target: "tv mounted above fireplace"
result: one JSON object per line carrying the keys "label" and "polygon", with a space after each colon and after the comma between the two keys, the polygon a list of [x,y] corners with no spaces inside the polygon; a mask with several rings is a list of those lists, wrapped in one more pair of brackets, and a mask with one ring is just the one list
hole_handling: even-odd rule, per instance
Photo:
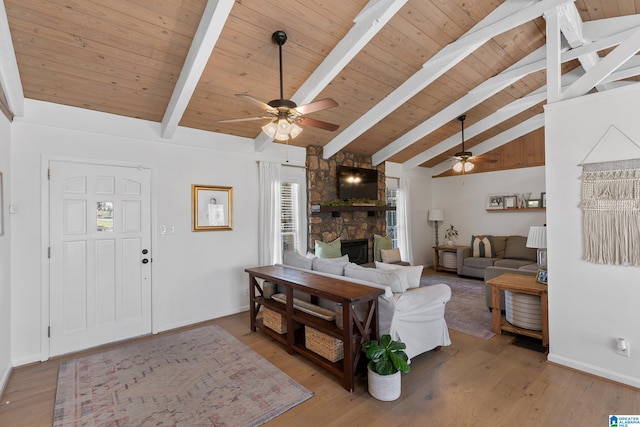
{"label": "tv mounted above fireplace", "polygon": [[340,200],[357,199],[363,199],[378,200],[378,170],[343,166],[338,166],[337,170],[338,186],[338,196]]}

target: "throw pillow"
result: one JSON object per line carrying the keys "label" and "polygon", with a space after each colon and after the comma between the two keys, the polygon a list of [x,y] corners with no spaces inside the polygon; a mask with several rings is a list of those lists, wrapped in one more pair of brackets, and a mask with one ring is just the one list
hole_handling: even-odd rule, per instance
{"label": "throw pillow", "polygon": [[473,257],[486,257],[490,258],[495,257],[495,253],[492,240],[490,236],[472,236],[471,248]]}
{"label": "throw pillow", "polygon": [[396,249],[380,250],[381,254],[382,262],[387,263],[392,263],[401,261],[401,259],[400,252],[398,248],[394,248]]}
{"label": "throw pillow", "polygon": [[376,268],[384,270],[404,269],[406,273],[407,279],[408,288],[418,288],[420,285],[420,281],[422,274],[423,270],[423,266],[401,266],[394,264],[390,264],[379,262],[375,262]]}
{"label": "throw pillow", "polygon": [[310,270],[312,269],[313,258],[317,258],[315,256],[311,257],[306,256],[294,251],[288,251],[283,254],[283,264],[295,267]]}
{"label": "throw pillow", "polygon": [[408,288],[408,284],[406,278],[406,271],[398,269],[392,270],[381,270],[373,268],[367,268],[351,263],[344,267],[345,276],[357,279],[371,282],[389,287],[393,293],[400,293],[405,292]]}
{"label": "throw pillow", "polygon": [[342,256],[341,249],[341,242],[339,237],[335,240],[327,243],[316,240],[315,243],[315,255],[320,258],[338,258]]}
{"label": "throw pillow", "polygon": [[345,265],[349,264],[349,259],[347,254],[343,256],[338,258],[317,258],[313,259],[312,268],[313,270],[325,273],[343,276],[344,274],[344,269]]}
{"label": "throw pillow", "polygon": [[382,262],[382,260],[380,251],[384,249],[385,250],[392,249],[392,239],[390,235],[386,236],[382,236],[380,235],[374,234],[374,261]]}

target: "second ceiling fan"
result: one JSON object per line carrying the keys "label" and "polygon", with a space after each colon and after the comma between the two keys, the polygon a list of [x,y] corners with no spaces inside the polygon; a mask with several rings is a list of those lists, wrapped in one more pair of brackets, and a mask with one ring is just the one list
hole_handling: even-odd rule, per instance
{"label": "second ceiling fan", "polygon": [[240,97],[263,109],[269,115],[236,119],[222,120],[221,123],[228,123],[259,120],[271,120],[261,128],[269,137],[279,141],[285,141],[296,137],[303,131],[300,125],[311,126],[330,131],[338,130],[339,126],[334,124],[310,118],[305,116],[307,114],[338,106],[337,102],[331,98],[327,98],[307,104],[299,106],[294,102],[288,99],[284,99],[283,92],[282,47],[288,39],[285,32],[280,30],[273,33],[271,38],[273,42],[279,46],[279,57],[280,99],[271,100],[267,104],[247,94],[235,94]]}
{"label": "second ceiling fan", "polygon": [[471,151],[465,151],[464,145],[465,141],[464,136],[464,122],[466,118],[466,115],[462,115],[457,118],[461,123],[461,128],[462,144],[461,151],[456,153],[453,157],[453,160],[456,162],[452,168],[455,172],[470,172],[475,166],[474,162],[497,162],[493,159],[485,159],[478,156],[474,156]]}

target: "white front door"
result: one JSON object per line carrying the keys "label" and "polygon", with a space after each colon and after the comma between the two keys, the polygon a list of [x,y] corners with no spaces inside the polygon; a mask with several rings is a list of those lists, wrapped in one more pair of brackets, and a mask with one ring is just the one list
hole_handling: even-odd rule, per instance
{"label": "white front door", "polygon": [[56,161],[51,161],[49,182],[50,232],[50,356],[58,355],[144,334],[151,333],[150,170],[143,168]]}

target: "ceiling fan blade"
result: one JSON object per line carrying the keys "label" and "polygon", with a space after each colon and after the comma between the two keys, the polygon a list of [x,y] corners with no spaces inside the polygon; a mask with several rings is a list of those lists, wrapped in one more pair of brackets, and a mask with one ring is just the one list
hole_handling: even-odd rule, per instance
{"label": "ceiling fan blade", "polygon": [[273,117],[268,116],[264,116],[262,117],[255,117],[243,118],[233,119],[221,120],[217,122],[220,123],[231,123],[238,122],[251,121],[262,120],[266,119],[273,120]]}
{"label": "ceiling fan blade", "polygon": [[487,163],[493,163],[497,162],[497,159],[493,159],[480,156],[473,156],[470,160],[471,162],[482,163],[482,162]]}
{"label": "ceiling fan blade", "polygon": [[262,109],[267,110],[273,110],[273,108],[269,105],[268,104],[256,99],[251,96],[247,94],[236,94],[236,96],[240,97],[252,103]]}
{"label": "ceiling fan blade", "polygon": [[339,126],[334,124],[314,119],[306,117],[300,117],[297,121],[301,124],[318,128],[325,130],[332,131],[338,130]]}
{"label": "ceiling fan blade", "polygon": [[318,111],[335,107],[339,105],[336,101],[330,98],[326,98],[321,100],[300,106],[294,108],[302,115],[303,115]]}

